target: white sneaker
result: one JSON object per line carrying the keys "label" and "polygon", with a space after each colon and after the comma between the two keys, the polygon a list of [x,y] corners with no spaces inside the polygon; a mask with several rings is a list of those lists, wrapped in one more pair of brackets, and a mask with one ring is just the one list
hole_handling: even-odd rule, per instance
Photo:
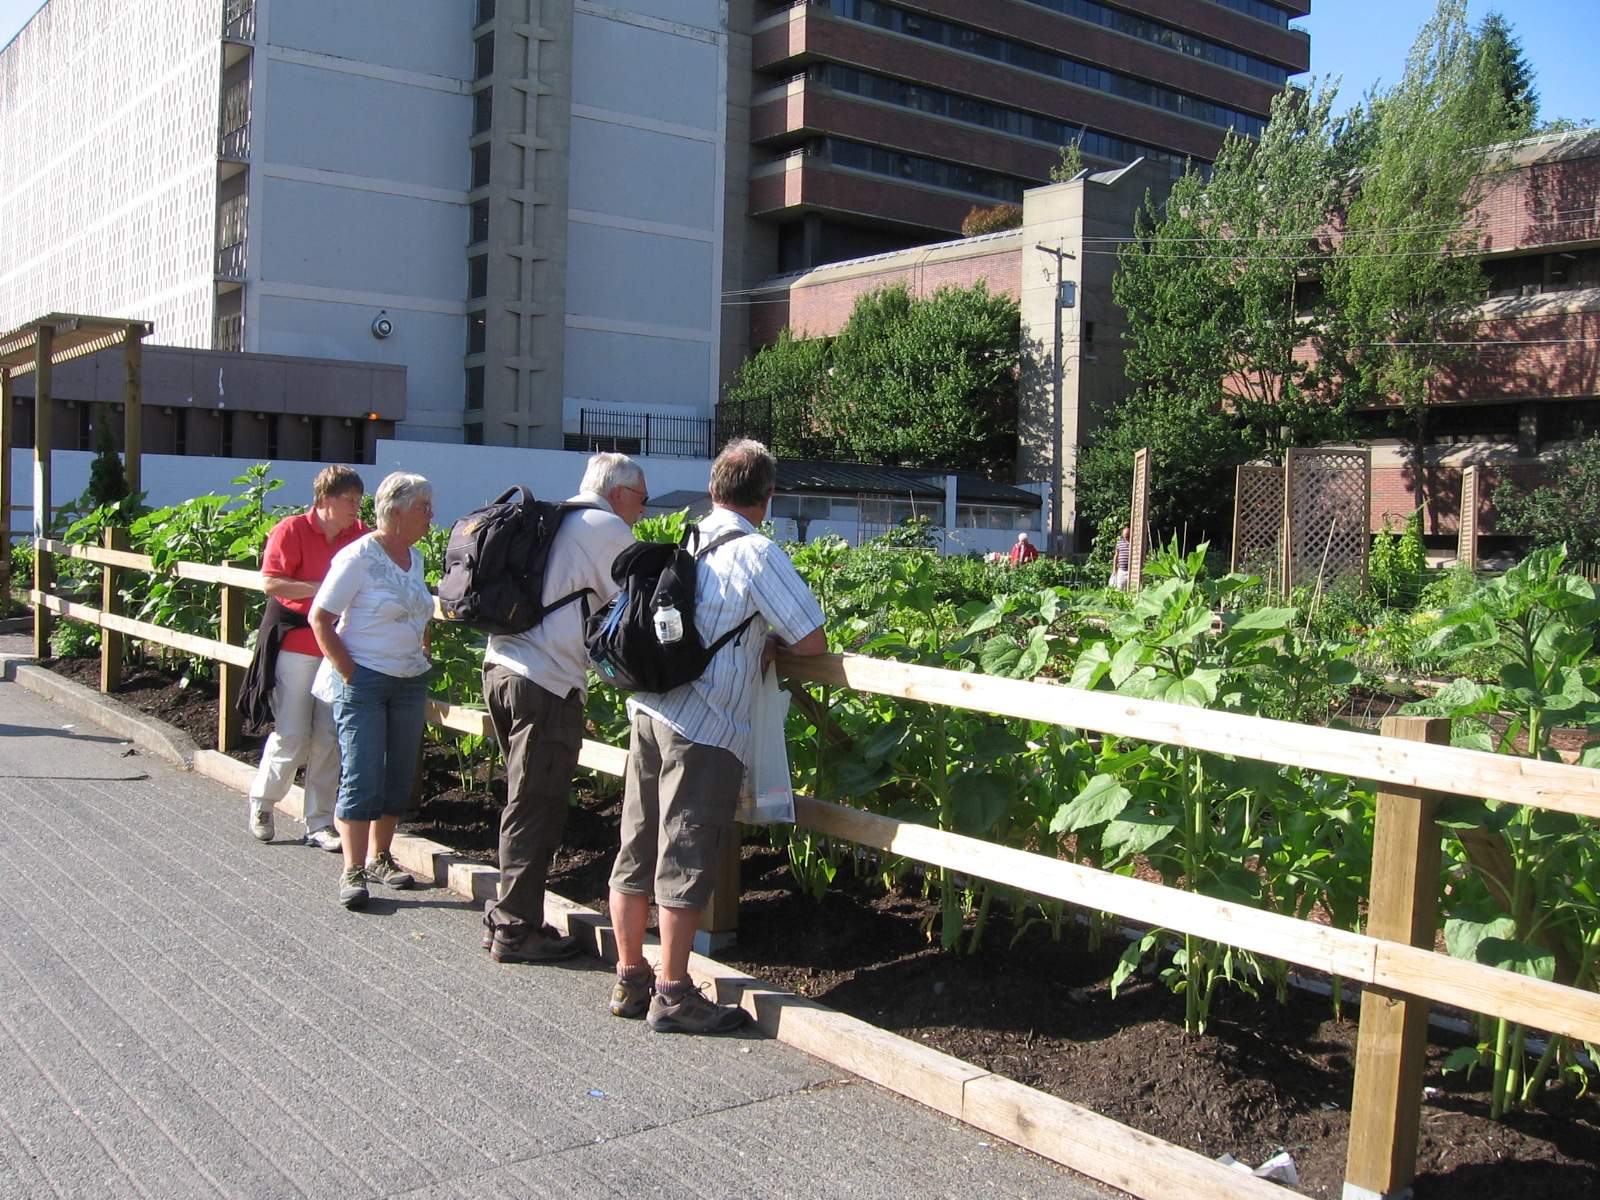
{"label": "white sneaker", "polygon": [[275,832],[273,805],[251,800],[249,824],[251,834],[258,840],[265,842],[272,842]]}
{"label": "white sneaker", "polygon": [[322,828],[307,833],[305,840],[306,844],[329,852],[337,853],[342,851],[342,844],[340,836],[333,828]]}

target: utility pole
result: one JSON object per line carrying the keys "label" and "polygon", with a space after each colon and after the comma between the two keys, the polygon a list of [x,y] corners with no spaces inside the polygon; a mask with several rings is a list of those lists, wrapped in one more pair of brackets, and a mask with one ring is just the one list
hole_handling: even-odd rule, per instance
{"label": "utility pole", "polygon": [[1052,534],[1059,537],[1062,532],[1062,501],[1064,469],[1063,348],[1063,309],[1076,306],[1077,282],[1065,278],[1065,261],[1078,256],[1059,247],[1038,243],[1035,249],[1055,257],[1055,294],[1053,306],[1052,399],[1051,461],[1054,469],[1054,478],[1051,489],[1052,515]]}

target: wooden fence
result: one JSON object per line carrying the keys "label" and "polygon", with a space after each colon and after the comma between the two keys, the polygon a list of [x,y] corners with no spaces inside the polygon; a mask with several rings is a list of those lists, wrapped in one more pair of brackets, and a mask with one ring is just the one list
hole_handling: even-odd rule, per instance
{"label": "wooden fence", "polygon": [[[798,824],[821,833],[1129,920],[1228,944],[1363,985],[1345,1195],[1387,1197],[1403,1191],[1415,1173],[1429,1002],[1435,1001],[1600,1044],[1600,995],[1434,952],[1441,833],[1432,816],[1441,796],[1462,795],[1600,818],[1600,770],[1450,747],[1443,719],[1387,717],[1378,736],[1094,692],[845,655],[781,656],[778,669],[789,680],[820,684],[1372,780],[1379,785],[1367,934],[1358,934],[806,797],[797,802]],[[261,590],[260,573],[233,567],[178,563],[176,575],[220,586],[223,641],[194,637],[128,618],[114,611],[117,570],[152,570],[149,557],[42,540],[36,556],[36,579],[48,578],[51,553],[103,564],[105,601],[100,609],[34,589],[36,641],[45,646],[50,613],[86,621],[105,629],[102,683],[113,687],[120,637],[131,636],[223,663],[218,745],[231,746],[238,732],[230,712],[239,669],[248,665],[240,590]],[[430,701],[430,720],[447,728],[488,736],[486,712]],[[1457,831],[1487,878],[1501,875],[1499,840]],[[592,769],[620,775],[626,755],[623,749],[585,740],[580,763]],[[1167,1194],[1154,1174],[1144,1195]]]}

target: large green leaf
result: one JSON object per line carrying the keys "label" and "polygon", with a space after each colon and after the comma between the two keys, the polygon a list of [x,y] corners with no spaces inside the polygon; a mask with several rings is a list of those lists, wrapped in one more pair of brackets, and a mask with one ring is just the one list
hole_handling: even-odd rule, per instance
{"label": "large green leaf", "polygon": [[1133,794],[1112,775],[1100,774],[1093,777],[1076,797],[1059,808],[1050,825],[1050,831],[1054,833],[1070,832],[1100,824],[1121,814]]}
{"label": "large green leaf", "polygon": [[1122,861],[1147,852],[1160,843],[1177,829],[1177,823],[1174,819],[1131,808],[1120,816],[1108,822],[1101,834],[1101,845],[1113,861]]}
{"label": "large green leaf", "polygon": [[1546,981],[1554,981],[1555,957],[1541,948],[1518,941],[1499,937],[1485,937],[1477,943],[1475,950],[1477,960],[1481,963]]}
{"label": "large green leaf", "polygon": [[981,837],[990,831],[1010,810],[1014,798],[1010,781],[1003,776],[992,772],[975,770],[959,773],[951,780],[950,795],[953,828],[956,832],[972,837]]}

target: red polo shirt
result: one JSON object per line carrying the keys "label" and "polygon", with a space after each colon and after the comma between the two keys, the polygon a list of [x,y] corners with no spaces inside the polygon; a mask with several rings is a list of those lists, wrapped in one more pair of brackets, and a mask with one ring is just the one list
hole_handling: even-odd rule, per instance
{"label": "red polo shirt", "polygon": [[[262,559],[262,574],[320,584],[329,569],[334,555],[345,546],[370,531],[358,518],[330,544],[314,510],[286,518],[277,524],[270,533]],[[320,657],[322,653],[310,628],[291,631],[282,645],[284,650]],[[280,601],[289,608],[308,617],[314,596]]]}

